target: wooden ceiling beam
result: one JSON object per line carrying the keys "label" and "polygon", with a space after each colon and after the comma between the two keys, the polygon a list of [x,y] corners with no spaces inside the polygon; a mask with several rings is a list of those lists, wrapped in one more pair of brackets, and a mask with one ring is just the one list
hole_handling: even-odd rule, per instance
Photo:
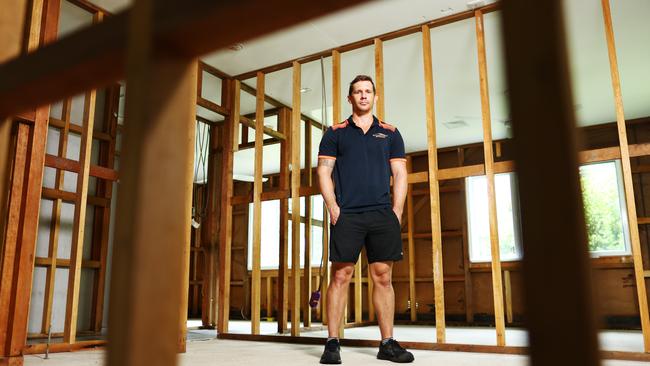
{"label": "wooden ceiling beam", "polygon": [[[35,106],[54,102],[60,98],[77,94],[90,89],[103,87],[125,76],[125,61],[130,8],[101,23],[72,34],[29,55],[18,58],[0,66],[0,116],[10,116]],[[157,52],[179,55],[190,58],[239,42],[250,39],[357,4],[363,1],[338,0],[316,3],[293,0],[280,0],[272,2],[257,0],[245,0],[234,2],[217,2],[205,0],[172,0],[164,2],[156,2],[154,32]],[[242,14],[247,14],[253,26],[239,27]],[[272,18],[265,15],[271,13],[275,14]]]}

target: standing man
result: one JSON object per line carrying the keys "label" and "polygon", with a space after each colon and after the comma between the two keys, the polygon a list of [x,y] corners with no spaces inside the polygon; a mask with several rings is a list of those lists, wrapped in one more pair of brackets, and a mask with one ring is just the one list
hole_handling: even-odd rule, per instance
{"label": "standing man", "polygon": [[[414,357],[393,339],[394,293],[391,280],[393,262],[403,258],[400,223],[407,190],[407,172],[403,139],[395,127],[378,120],[372,113],[377,97],[374,83],[369,76],[359,75],[349,85],[348,101],[352,107],[352,114],[347,120],[328,129],[321,140],[319,152],[318,174],[321,191],[327,206],[331,220],[330,260],[332,264],[332,277],[327,293],[328,339],[320,362],[326,364],[341,364],[338,335],[340,324],[347,299],[349,284],[362,247],[366,247],[370,274],[375,284],[372,299],[376,311],[382,340],[376,358],[403,363],[412,362]],[[392,174],[394,182],[392,202],[390,192],[390,178]]]}

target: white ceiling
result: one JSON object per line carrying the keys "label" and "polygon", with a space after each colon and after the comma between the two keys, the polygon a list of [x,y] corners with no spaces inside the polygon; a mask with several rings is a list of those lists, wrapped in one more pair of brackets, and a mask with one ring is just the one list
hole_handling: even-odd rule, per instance
{"label": "white ceiling", "polygon": [[[466,0],[379,0],[339,13],[328,16],[245,43],[241,51],[221,50],[203,57],[205,62],[231,75],[251,71],[350,43],[451,14],[467,10]],[[439,147],[452,146],[482,141],[480,95],[474,19],[470,19],[431,29],[437,134]],[[616,120],[600,0],[564,0],[572,83],[577,120],[580,126],[600,124]],[[421,34],[416,34],[384,42],[384,61],[386,120],[399,128],[405,140],[407,152],[426,150],[425,113]],[[650,1],[646,0],[611,1],[626,118],[650,117],[650,38],[650,24],[646,18],[650,11]],[[493,139],[508,137],[507,89],[504,80],[501,39],[499,33],[500,12],[485,14],[485,31]],[[351,111],[345,99],[348,81],[358,74],[374,75],[374,48],[370,46],[341,54],[342,116],[346,117]],[[312,90],[302,94],[301,111],[321,121],[322,101],[320,60],[302,65],[302,86]],[[266,94],[291,106],[291,68],[266,75]],[[279,171],[279,145],[265,147],[264,172]],[[329,57],[324,59],[327,123],[331,123],[331,61]],[[252,174],[252,150],[237,152],[235,171],[244,174]],[[129,0],[95,0],[96,4],[115,12],[128,5]],[[205,93],[218,102],[221,86],[215,81],[205,86]],[[254,112],[254,98],[242,93],[242,114]],[[449,122],[463,125],[457,129],[445,127]],[[243,82],[255,88],[255,78]],[[208,118],[207,111],[199,111]]]}

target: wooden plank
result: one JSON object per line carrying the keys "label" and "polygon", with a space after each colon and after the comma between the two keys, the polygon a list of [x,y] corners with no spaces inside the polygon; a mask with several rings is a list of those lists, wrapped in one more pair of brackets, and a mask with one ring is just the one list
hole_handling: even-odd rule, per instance
{"label": "wooden plank", "polygon": [[263,73],[257,73],[256,118],[254,168],[253,201],[253,227],[252,250],[251,305],[251,334],[259,334],[260,330],[261,294],[261,260],[262,218],[261,195],[263,189],[262,182],[263,156],[263,146],[264,106],[265,76]]}
{"label": "wooden plank", "polygon": [[[463,243],[462,247],[463,253],[464,292],[464,300],[466,321],[473,324],[474,320],[473,299],[472,276],[470,272],[469,248],[468,231],[468,215],[466,201],[466,194],[460,194],[460,201],[463,208],[461,220],[462,220],[462,237]],[[464,149],[461,148],[457,150],[458,156],[458,162],[461,167],[464,163],[465,159],[464,153]],[[460,184],[463,192],[466,191],[466,180],[463,179]]]}
{"label": "wooden plank", "polygon": [[[575,117],[570,84],[571,80],[567,58],[564,22],[548,22],[550,18],[563,19],[563,1],[557,0],[540,2],[528,0],[502,0],[502,22],[510,112],[514,134],[513,142],[521,207],[520,214],[524,257],[523,288],[530,345],[529,350],[531,365],[600,365],[591,287],[591,274],[578,170]],[[563,250],[561,256],[549,248],[549,243]],[[532,5],[536,11],[533,16],[530,11]],[[549,149],[549,141],[553,141],[553,148]]]}
{"label": "wooden plank", "polygon": [[341,122],[341,66],[340,51],[333,50],[331,54],[332,56],[332,88],[333,124],[337,124]]}
{"label": "wooden plank", "polygon": [[327,211],[327,206],[323,200],[323,228],[322,233],[323,261],[322,259],[323,267],[321,273],[323,273],[323,277],[321,281],[321,302],[322,316],[321,320],[323,325],[327,325],[328,321],[327,316],[327,291],[329,284],[331,273],[329,262],[329,217]]}
{"label": "wooden plank", "polygon": [[[304,271],[302,287],[303,320],[303,327],[311,327],[312,308],[308,305],[310,298],[312,289],[311,258],[311,248],[312,238],[311,234],[312,226],[312,204],[313,200],[312,196],[305,196],[305,222],[304,239],[305,243],[304,248],[304,260],[303,265]],[[312,186],[312,140],[311,136],[312,132],[312,125],[309,123],[305,123],[305,139],[304,148],[305,170],[306,186]]]}
{"label": "wooden plank", "polygon": [[11,354],[7,348],[7,341],[11,340],[12,334],[10,327],[12,318],[11,303],[14,291],[12,287],[16,277],[15,268],[17,265],[16,261],[19,249],[19,221],[21,212],[22,200],[22,195],[17,193],[23,191],[23,187],[28,173],[26,164],[27,160],[27,152],[30,130],[26,124],[19,124],[15,144],[8,144],[16,147],[13,162],[14,168],[12,172],[10,183],[11,194],[9,196],[9,200],[7,210],[7,229],[5,233],[5,240],[0,249],[2,249],[1,273],[2,275],[0,285],[0,347],[0,356],[19,356],[19,354]]}
{"label": "wooden plank", "polygon": [[[45,156],[45,166],[77,173],[79,173],[80,167],[80,162],[58,156],[47,154]],[[112,181],[117,181],[118,177],[118,173],[114,169],[95,165],[91,165],[89,168],[89,175],[101,179]]]}
{"label": "wooden plank", "polygon": [[272,302],[272,277],[266,277],[266,317],[269,321],[272,317],[272,311],[273,307]]}
{"label": "wooden plank", "polygon": [[[8,116],[33,106],[53,102],[62,97],[74,95],[83,91],[103,86],[124,77],[129,16],[133,9],[128,9],[99,24],[81,30],[49,47],[36,51],[30,56],[15,60],[0,67],[0,116]],[[201,0],[173,0],[155,5],[157,16],[153,26],[161,45],[187,57],[196,57],[232,44],[250,39],[354,5],[360,1],[335,0],[316,6],[312,4],[290,0],[275,1],[247,0],[234,3],[208,2]],[[240,14],[250,14],[248,27],[239,27]],[[266,14],[276,14],[267,18]]]}
{"label": "wooden plank", "polygon": [[440,205],[438,175],[438,168],[436,138],[435,121],[433,80],[431,50],[430,31],[428,26],[422,26],[422,36],[425,92],[428,150],[428,161],[430,212],[432,232],[437,234],[432,236],[432,243],[434,295],[436,327],[436,343],[446,343],[445,320],[444,283],[442,253],[442,245],[440,215]]}
{"label": "wooden plank", "polygon": [[378,97],[377,103],[375,105],[375,112],[378,119],[383,121],[385,118],[385,109],[384,76],[383,53],[383,41],[379,38],[374,38],[374,50],[375,72],[375,76],[376,94]]}
{"label": "wooden plank", "polygon": [[[288,313],[289,299],[288,288],[289,284],[288,253],[288,229],[289,231],[288,197],[280,199],[279,228],[279,260],[277,290],[277,307],[278,333],[282,334],[287,332],[288,328]],[[281,108],[278,117],[278,122],[280,129],[289,139],[281,142],[280,161],[280,172],[279,185],[281,189],[288,191],[290,187],[289,164],[291,157],[290,143],[291,135],[291,111],[287,108]]]}
{"label": "wooden plank", "polygon": [[[96,218],[99,223],[101,232],[99,236],[99,253],[100,267],[95,280],[94,313],[93,317],[94,321],[94,330],[99,333],[102,329],[103,321],[108,254],[111,214],[111,206],[107,205]],[[106,97],[106,109],[104,112],[104,122],[110,135],[112,137],[107,146],[101,146],[100,151],[104,162],[108,168],[113,169],[115,161],[115,153],[117,129],[117,112],[119,107],[120,91],[120,85],[116,84],[108,89]],[[100,191],[105,199],[111,202],[113,195],[113,182],[103,182],[104,185]],[[91,176],[92,174],[92,165],[91,167]]]}
{"label": "wooden plank", "polygon": [[407,179],[408,184],[414,184],[419,183],[428,182],[428,172],[418,172],[414,173],[412,172],[408,174],[408,181]]}
{"label": "wooden plank", "polygon": [[[44,296],[43,313],[41,331],[43,333],[48,333],[51,322],[56,271],[56,265],[52,262],[46,273],[46,282]],[[57,258],[59,236],[60,214],[62,203],[62,199],[57,197],[53,202],[50,228],[49,247],[48,256]],[[65,156],[67,151],[67,145],[70,122],[71,102],[72,102],[70,97],[63,102],[62,111],[62,116],[64,120],[64,127],[59,136],[59,143],[58,156]],[[61,170],[57,170],[55,177],[55,185],[54,189],[60,190],[64,182],[64,175]],[[48,156],[46,153],[45,164],[47,167]]]}
{"label": "wooden plank", "polygon": [[612,85],[616,108],[617,128],[620,147],[621,163],[628,220],[628,226],[634,262],[634,270],[644,344],[645,353],[650,353],[650,316],[648,305],[646,286],[639,233],[630,159],[630,152],[628,146],[624,108],[617,59],[613,27],[609,0],[601,0],[605,28],[605,32],[607,41]]}
{"label": "wooden plank", "polygon": [[492,270],[492,284],[495,318],[495,324],[498,346],[505,346],[505,330],[502,275],[501,267],[496,202],[495,184],[494,175],[494,163],[492,133],[490,111],[487,65],[484,34],[483,15],[480,11],[476,11],[475,14],[480,84],[483,136],[483,146],[488,197],[489,226]]}
{"label": "wooden plank", "polygon": [[[415,247],[413,235],[414,229],[414,221],[415,219],[413,207],[413,200],[412,185],[408,183],[407,200],[407,227],[408,249],[408,260],[409,284],[410,316],[411,321],[417,321],[416,295],[415,280]],[[407,170],[411,175],[412,169],[412,156],[407,156]]]}
{"label": "wooden plank", "polygon": [[84,107],[84,114],[82,123],[83,129],[81,136],[79,159],[80,166],[79,173],[77,177],[76,196],[73,223],[72,244],[70,257],[71,259],[71,265],[68,278],[68,284],[65,321],[64,324],[64,342],[73,344],[76,340],[78,307],[80,294],[79,294],[81,278],[81,264],[83,253],[84,238],[86,217],[90,161],[91,159],[92,137],[95,115],[96,91],[93,90],[85,94]]}
{"label": "wooden plank", "polygon": [[359,323],[363,321],[362,316],[362,296],[363,292],[362,281],[362,256],[360,256],[356,263],[354,267],[354,304],[354,322]]}
{"label": "wooden plank", "polygon": [[[264,126],[262,128],[264,134],[265,134],[279,140],[283,140],[286,138],[283,134],[268,127]],[[248,127],[255,129],[257,128],[255,122],[252,120],[244,116],[240,116],[240,119],[241,123]]]}
{"label": "wooden plank", "polygon": [[219,114],[223,116],[228,116],[229,112],[229,110],[211,101],[201,97],[197,97],[197,105]]}
{"label": "wooden plank", "polygon": [[228,100],[231,113],[224,127],[224,150],[222,167],[223,171],[221,178],[221,190],[220,233],[219,238],[220,242],[219,253],[219,290],[218,297],[219,305],[218,328],[218,333],[227,333],[230,308],[230,299],[231,256],[232,236],[232,210],[231,201],[233,193],[233,161],[236,133],[238,131],[240,108],[240,82],[236,80],[231,82],[227,95]]}
{"label": "wooden plank", "polygon": [[301,121],[300,116],[301,96],[300,92],[301,86],[301,66],[298,62],[294,62],[293,67],[292,103],[291,158],[291,187],[292,209],[292,274],[293,288],[291,318],[291,336],[299,336],[300,332],[300,200],[299,196],[300,180],[300,149],[301,145],[300,130]]}
{"label": "wooden plank", "polygon": [[513,320],[512,299],[512,289],[510,271],[505,269],[504,274],[505,297],[506,313],[506,320],[508,324],[512,324]]}
{"label": "wooden plank", "polygon": [[[107,354],[107,365],[123,366],[149,364],[163,366],[176,364],[176,352],[185,348],[185,329],[187,308],[188,270],[194,156],[197,60],[168,53],[162,58],[155,58],[157,41],[154,19],[159,19],[151,0],[136,1],[131,9],[133,18],[131,23],[127,82],[129,90],[126,103],[128,120],[125,125],[122,153],[127,157],[120,162],[121,179],[117,206],[112,270],[108,340],[111,346]],[[160,169],[160,156],[165,156],[165,169]],[[151,324],[156,324],[156,337],[151,337]]]}
{"label": "wooden plank", "polygon": [[637,223],[640,225],[646,225],[650,224],[650,217],[638,217],[637,219]]}

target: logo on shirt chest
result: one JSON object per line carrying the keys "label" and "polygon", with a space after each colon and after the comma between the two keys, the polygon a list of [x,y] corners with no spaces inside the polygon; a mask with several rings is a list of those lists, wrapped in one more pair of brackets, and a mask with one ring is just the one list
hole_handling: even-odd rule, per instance
{"label": "logo on shirt chest", "polygon": [[381,133],[376,133],[372,135],[373,137],[378,138],[384,139],[388,137],[388,135]]}

